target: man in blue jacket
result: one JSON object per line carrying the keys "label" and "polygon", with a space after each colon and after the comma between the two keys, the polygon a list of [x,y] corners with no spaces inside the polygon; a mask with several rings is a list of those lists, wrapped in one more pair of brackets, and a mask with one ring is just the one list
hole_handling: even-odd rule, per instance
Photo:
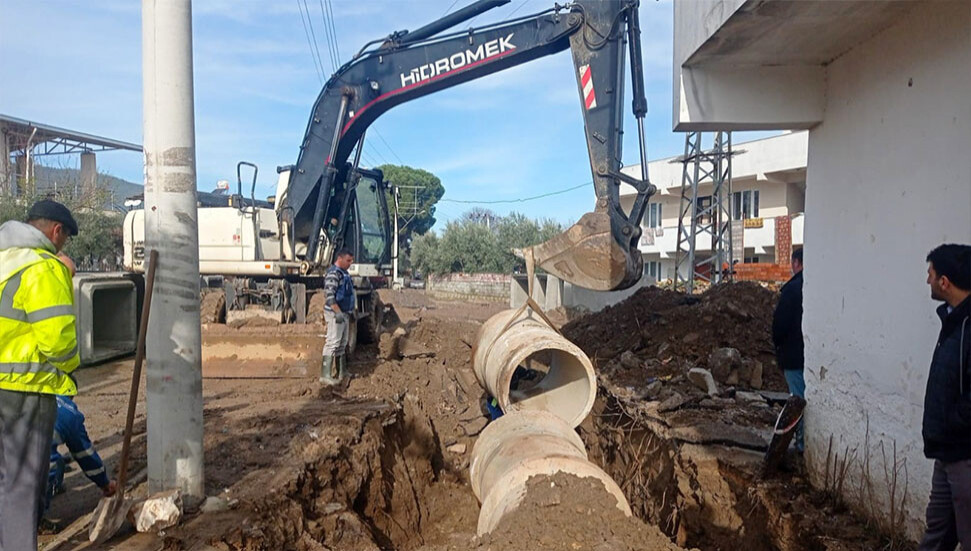
{"label": "man in blue jacket", "polygon": [[63,481],[65,469],[65,458],[58,450],[59,445],[66,445],[71,455],[87,478],[101,489],[104,496],[109,497],[116,492],[116,482],[108,477],[103,462],[91,442],[86,431],[84,415],[69,396],[56,396],[57,413],[51,449],[48,485],[44,507],[45,511],[49,506],[51,498],[56,494],[63,491]]}
{"label": "man in blue jacket", "polygon": [[343,249],[338,252],[334,263],[327,271],[324,278],[326,337],[323,353],[320,382],[329,385],[339,384],[345,375],[346,367],[345,351],[348,343],[349,325],[354,322],[355,300],[353,284],[348,270],[355,258],[349,249]]}
{"label": "man in blue jacket", "polygon": [[931,251],[926,259],[929,264],[927,282],[931,288],[931,298],[943,302],[937,309],[942,325],[932,358],[926,389],[922,429],[925,456],[934,461],[931,493],[926,513],[926,530],[919,547],[919,551],[954,551],[959,541],[963,549],[971,549],[971,297],[971,245],[944,244]]}

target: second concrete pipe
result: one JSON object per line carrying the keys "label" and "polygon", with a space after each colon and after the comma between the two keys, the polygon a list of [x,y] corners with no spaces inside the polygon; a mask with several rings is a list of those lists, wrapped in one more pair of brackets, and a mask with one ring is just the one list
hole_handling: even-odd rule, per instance
{"label": "second concrete pipe", "polygon": [[[480,328],[473,351],[473,369],[479,384],[497,399],[502,410],[507,413],[517,411],[547,411],[557,416],[573,427],[578,426],[593,408],[597,389],[594,371],[591,362],[582,350],[557,332],[530,310],[507,310],[492,317]],[[526,391],[510,389],[514,374],[519,366],[540,372],[541,380]]]}
{"label": "second concrete pipe", "polygon": [[618,508],[629,517],[632,513],[625,496],[616,483],[601,469],[589,461],[582,441],[573,428],[556,415],[540,411],[520,411],[507,414],[492,422],[482,431],[473,448],[471,456],[470,475],[473,491],[481,503],[477,529],[479,535],[491,532],[506,514],[518,508],[526,493],[527,481],[534,476],[551,475],[562,472],[582,478],[594,478],[603,483],[604,489],[616,498]]}

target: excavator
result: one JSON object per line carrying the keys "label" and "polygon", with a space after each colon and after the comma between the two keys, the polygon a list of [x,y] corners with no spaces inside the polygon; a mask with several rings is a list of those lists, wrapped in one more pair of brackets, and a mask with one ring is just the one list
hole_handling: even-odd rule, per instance
{"label": "excavator", "polygon": [[[642,258],[638,249],[643,213],[656,188],[648,182],[644,133],[645,99],[637,0],[578,0],[529,15],[476,28],[446,31],[511,0],[479,0],[414,31],[401,30],[367,43],[329,78],[315,101],[295,165],[278,168],[277,192],[270,204],[243,197],[241,163],[237,168],[238,192],[223,199],[226,205],[199,209],[200,268],[209,285],[224,288],[225,309],[241,310],[254,305],[279,313],[282,321],[303,321],[324,273],[338,250],[347,247],[356,253],[352,269],[358,301],[357,328],[365,338],[377,336],[380,305],[370,279],[381,275],[390,257],[390,218],[386,198],[387,183],[380,171],[359,166],[367,128],[385,112],[405,102],[570,49],[577,83],[596,201],[596,208],[559,236],[520,252],[542,269],[575,285],[601,291],[624,289],[636,283],[642,275]],[[640,179],[621,173],[625,56],[630,56],[633,113],[637,121],[642,171]],[[140,210],[131,212],[125,222],[125,261],[133,271],[143,269],[144,251]],[[628,214],[623,211],[619,198],[620,183],[631,184],[638,193]],[[255,189],[257,167],[250,165]]]}

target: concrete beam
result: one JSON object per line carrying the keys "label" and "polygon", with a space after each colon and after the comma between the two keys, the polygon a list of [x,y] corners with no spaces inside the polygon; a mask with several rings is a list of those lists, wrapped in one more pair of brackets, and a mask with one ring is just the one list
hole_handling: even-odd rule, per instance
{"label": "concrete beam", "polygon": [[710,67],[680,68],[676,72],[674,103],[674,131],[759,130],[809,129],[822,121],[825,107],[825,68],[820,66],[790,66],[786,67]]}

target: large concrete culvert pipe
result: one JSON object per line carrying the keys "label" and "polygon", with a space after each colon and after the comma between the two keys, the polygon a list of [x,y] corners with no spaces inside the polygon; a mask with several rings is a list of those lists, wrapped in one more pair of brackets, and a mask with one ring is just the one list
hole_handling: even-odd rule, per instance
{"label": "large concrete culvert pipe", "polygon": [[[584,352],[528,310],[507,310],[492,317],[479,329],[472,355],[474,373],[480,385],[496,398],[504,412],[525,411],[546,411],[554,414],[573,427],[578,426],[592,409],[596,397],[597,385],[592,364]],[[519,390],[511,389],[514,374],[519,367],[532,371],[538,381],[526,381]]]}
{"label": "large concrete culvert pipe", "polygon": [[473,448],[471,458],[470,475],[473,491],[481,503],[477,532],[480,536],[494,530],[504,515],[516,509],[525,497],[527,481],[533,476],[550,475],[561,472],[572,474],[580,478],[592,477],[601,481],[607,491],[616,498],[618,508],[629,517],[633,514],[622,491],[609,475],[588,460],[584,445],[577,433],[558,416],[543,411],[520,411],[506,414],[490,424],[482,431]]}

